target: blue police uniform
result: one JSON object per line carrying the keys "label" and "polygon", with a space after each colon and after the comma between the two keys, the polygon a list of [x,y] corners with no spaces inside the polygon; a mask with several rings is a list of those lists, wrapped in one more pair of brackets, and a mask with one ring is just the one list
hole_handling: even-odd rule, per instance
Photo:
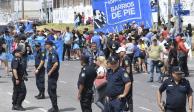
{"label": "blue police uniform", "polygon": [[131,82],[131,80],[127,72],[121,67],[119,67],[114,73],[112,70],[108,70],[107,77],[107,81],[108,81],[106,89],[106,96],[108,97],[108,101],[105,107],[105,112],[121,112],[125,110],[126,100],[126,98],[120,99],[116,98],[124,92],[125,86],[126,83]]}
{"label": "blue police uniform", "polygon": [[130,79],[131,83],[131,87],[127,96],[127,102],[129,106],[127,110],[130,110],[130,112],[133,112],[133,79],[134,81],[133,77],[132,68],[132,63],[130,59],[126,54],[123,59],[124,60],[119,60],[121,61],[120,66],[124,69],[125,69]]}
{"label": "blue police uniform", "polygon": [[189,81],[184,78],[181,80],[179,84],[176,84],[173,78],[169,77],[171,78],[169,78],[163,82],[164,83],[160,86],[159,91],[161,93],[165,91],[166,89],[166,104],[165,109],[166,107],[166,112],[186,112],[186,104],[187,96],[190,92],[194,92],[193,91],[190,85]]}
{"label": "blue police uniform", "polygon": [[[22,102],[23,102],[26,96],[26,88],[25,83],[23,79],[25,69],[23,68],[25,68],[21,58],[15,57],[12,59],[11,66],[12,70],[15,69],[17,70],[18,79],[15,79],[14,75],[12,79],[13,83],[13,93],[12,100],[13,108],[11,109],[15,110],[18,110],[24,107],[22,107]],[[16,80],[19,80],[19,84],[17,86],[16,84]]]}
{"label": "blue police uniform", "polygon": [[92,66],[91,66],[88,64],[86,65],[82,68],[80,74],[79,73],[78,85],[78,89],[80,84],[84,86],[84,90],[82,91],[80,101],[82,112],[92,112],[92,106],[91,108],[92,104],[93,94],[93,89],[92,91],[94,81],[97,75],[96,69]]}
{"label": "blue police uniform", "polygon": [[[56,95],[57,90],[56,92],[57,86],[57,82],[59,75],[59,70],[60,66],[59,64],[58,66],[52,73],[48,78],[48,93],[51,100],[51,101],[53,108],[53,109],[58,110],[57,99],[57,93]],[[47,74],[52,68],[53,66],[57,61],[60,65],[59,61],[59,58],[57,53],[53,48],[51,52],[50,51],[48,55],[47,70]]]}
{"label": "blue police uniform", "polygon": [[[44,64],[40,69],[39,67],[38,73],[36,75],[36,85],[39,91],[39,95],[36,97],[44,97],[45,89],[45,69]],[[40,50],[42,49],[38,50],[35,56],[35,68],[37,69],[41,62],[42,61],[46,62],[45,61],[45,57],[46,59],[45,53]]]}

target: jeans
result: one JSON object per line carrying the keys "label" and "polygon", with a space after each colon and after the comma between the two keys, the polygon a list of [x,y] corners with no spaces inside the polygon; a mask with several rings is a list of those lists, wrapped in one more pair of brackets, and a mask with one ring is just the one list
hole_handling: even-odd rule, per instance
{"label": "jeans", "polygon": [[158,75],[158,79],[156,80],[160,81],[163,75],[162,75],[160,67],[158,67],[159,60],[153,60],[149,59],[147,60],[148,64],[148,68],[149,80],[153,80],[154,78],[154,70],[156,67],[156,73],[160,74]]}

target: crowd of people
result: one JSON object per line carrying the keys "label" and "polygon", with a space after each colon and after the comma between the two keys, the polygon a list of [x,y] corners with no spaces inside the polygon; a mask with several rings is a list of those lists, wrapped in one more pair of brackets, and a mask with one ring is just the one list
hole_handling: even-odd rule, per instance
{"label": "crowd of people", "polygon": [[[138,26],[135,21],[130,24],[125,24],[125,30],[118,33],[107,33],[91,31],[86,28],[81,32],[75,29],[72,30],[67,26],[65,32],[59,31],[52,29],[32,30],[26,31],[24,25],[21,24],[18,32],[10,29],[6,29],[0,33],[0,61],[5,67],[5,71],[9,76],[9,69],[8,62],[10,59],[12,53],[13,55],[12,64],[11,68],[15,79],[14,84],[19,83],[17,75],[13,70],[17,71],[18,67],[13,64],[18,61],[17,56],[21,57],[18,53],[22,52],[22,61],[24,65],[24,71],[26,71],[28,61],[31,57],[35,57],[36,74],[45,74],[43,68],[46,55],[48,54],[48,58],[47,73],[54,77],[50,77],[49,94],[53,106],[50,110],[50,112],[57,112],[58,110],[56,94],[56,84],[59,74],[58,72],[59,68],[60,54],[55,51],[57,48],[52,41],[61,41],[63,45],[63,49],[61,63],[64,61],[73,61],[80,60],[82,66],[78,81],[78,98],[80,101],[83,112],[93,112],[91,107],[93,96],[93,92],[95,93],[95,97],[94,101],[99,108],[104,112],[117,112],[128,111],[133,112],[133,73],[142,73],[147,74],[147,81],[152,82],[156,80],[158,83],[164,83],[159,92],[161,94],[166,89],[169,82],[164,81],[165,77],[174,77],[176,70],[182,71],[184,73],[184,77],[188,77],[190,75],[187,63],[188,59],[191,54],[192,44],[192,28],[190,23],[182,34],[177,33],[173,23],[171,23],[171,27],[169,28],[164,25],[157,31],[154,31],[144,27],[144,24]],[[37,86],[40,94],[35,97],[38,99],[44,99],[44,82],[39,80],[46,80],[42,77],[36,78]],[[21,106],[22,101],[21,98],[19,106],[15,106],[17,99],[14,99],[13,104],[13,109],[20,110],[24,110]],[[189,85],[185,94],[191,96],[192,90]],[[186,108],[181,111],[170,111],[171,109],[167,112],[185,112]],[[79,17],[79,22],[83,21],[79,16],[75,14],[75,19]],[[15,96],[17,98],[16,88],[14,88]],[[44,45],[39,41],[45,41]],[[158,76],[155,80],[153,76]],[[22,87],[26,85],[22,83]],[[22,74],[27,74],[22,71]],[[26,90],[24,89],[25,94],[23,96],[26,94]],[[160,105],[162,110],[163,106]],[[177,67],[181,70],[175,68]],[[174,109],[177,110],[178,107]],[[51,47],[55,46],[55,48]],[[191,110],[192,106],[190,106]]]}

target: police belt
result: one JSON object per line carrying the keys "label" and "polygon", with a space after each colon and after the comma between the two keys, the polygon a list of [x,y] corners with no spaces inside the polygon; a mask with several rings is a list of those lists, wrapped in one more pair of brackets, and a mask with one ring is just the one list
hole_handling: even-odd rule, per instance
{"label": "police belt", "polygon": [[114,100],[118,98],[118,96],[111,97],[113,96],[109,97],[108,95],[108,99],[111,101]]}

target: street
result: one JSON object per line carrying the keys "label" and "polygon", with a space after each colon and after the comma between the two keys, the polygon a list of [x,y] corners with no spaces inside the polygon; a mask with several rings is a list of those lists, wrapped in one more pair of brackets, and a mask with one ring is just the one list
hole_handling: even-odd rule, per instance
{"label": "street", "polygon": [[[80,63],[77,61],[64,61],[66,62],[62,62],[60,69],[60,76],[58,82],[58,93],[57,91],[58,97],[58,104],[61,112],[81,112],[81,108],[80,107],[79,102],[77,99],[77,81],[79,72],[81,67],[80,68]],[[159,110],[156,101],[156,91],[160,85],[160,84],[155,82],[153,83],[148,83],[147,80],[147,74],[134,74],[134,92],[133,90],[134,98],[133,96],[134,104],[134,112],[159,112]],[[30,61],[28,65],[29,80],[26,84],[27,90],[27,96],[23,104],[24,108],[26,108],[26,112],[45,112],[51,107],[51,103],[46,90],[46,99],[42,100],[38,100],[33,97],[38,94],[38,91],[35,84],[35,77],[33,73],[34,69],[34,62]],[[12,86],[11,76],[9,76],[1,75],[3,76],[0,80],[0,112],[14,112],[11,110],[12,106],[11,102],[13,85]],[[190,74],[191,76],[187,79],[189,79],[191,83],[191,87],[194,87],[194,68],[192,67],[194,64],[194,60],[188,62],[188,63],[190,70]],[[100,110],[95,106],[97,105],[93,104],[93,112],[100,112]],[[4,74],[3,70],[1,67],[0,72],[2,74]],[[48,84],[47,85],[47,81],[46,82],[46,89]]]}

